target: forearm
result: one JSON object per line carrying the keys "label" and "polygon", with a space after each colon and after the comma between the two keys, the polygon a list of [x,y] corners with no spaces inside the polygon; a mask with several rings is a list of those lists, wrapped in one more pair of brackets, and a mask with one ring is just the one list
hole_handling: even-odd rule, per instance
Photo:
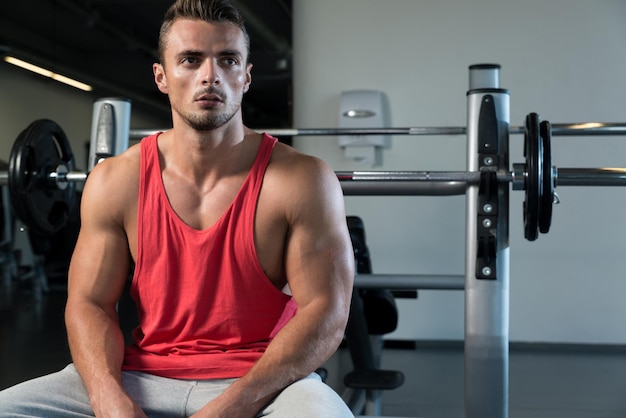
{"label": "forearm", "polygon": [[[263,355],[244,377],[238,380],[213,403],[206,406],[212,413],[205,415],[201,412],[198,416],[252,417],[285,388],[291,383],[308,375],[314,371],[335,352],[343,336],[345,321],[342,312],[335,313],[324,304],[311,305],[301,309],[276,336],[269,345]],[[213,415],[220,407],[223,414]]]}
{"label": "forearm", "polygon": [[91,399],[94,410],[98,409],[102,399],[112,393],[120,394],[123,390],[121,383],[121,369],[124,352],[124,339],[120,328],[115,310],[107,311],[95,304],[84,301],[75,302],[70,299],[67,304],[65,316],[70,349],[73,361],[83,380]]}

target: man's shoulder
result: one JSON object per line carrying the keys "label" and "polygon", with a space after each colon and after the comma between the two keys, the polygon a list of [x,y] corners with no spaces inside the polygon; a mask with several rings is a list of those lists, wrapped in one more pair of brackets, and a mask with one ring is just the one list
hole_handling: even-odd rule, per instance
{"label": "man's shoulder", "polygon": [[292,168],[296,167],[309,168],[317,167],[322,169],[327,167],[326,163],[321,159],[315,156],[304,153],[289,145],[279,142],[277,142],[273,153],[271,162],[280,165],[286,165]]}
{"label": "man's shoulder", "polygon": [[312,193],[323,192],[325,189],[337,187],[338,181],[336,174],[326,162],[315,156],[305,154],[285,144],[277,143],[269,166],[265,177],[273,184],[277,185],[277,189],[284,193],[292,193],[297,194],[301,192],[307,193]]}
{"label": "man's shoulder", "polygon": [[95,166],[88,176],[88,180],[85,186],[85,190],[96,190],[96,193],[107,196],[124,194],[127,191],[133,191],[137,189],[139,178],[140,152],[139,145],[135,145],[130,148],[119,155],[108,158]]}
{"label": "man's shoulder", "polygon": [[140,143],[131,147],[117,156],[110,157],[96,165],[88,177],[95,176],[105,177],[121,175],[119,176],[125,176],[132,172],[137,171],[140,160]]}

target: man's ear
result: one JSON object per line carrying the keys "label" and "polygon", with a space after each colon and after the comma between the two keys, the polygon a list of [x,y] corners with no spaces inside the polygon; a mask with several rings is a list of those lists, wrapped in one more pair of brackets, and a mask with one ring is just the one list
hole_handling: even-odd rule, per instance
{"label": "man's ear", "polygon": [[153,71],[155,82],[159,90],[160,91],[165,94],[168,94],[167,80],[164,68],[162,64],[158,63],[153,63]]}
{"label": "man's ear", "polygon": [[247,93],[249,89],[251,82],[251,70],[253,65],[251,63],[247,65],[246,74],[246,81],[244,85],[243,92],[243,93]]}

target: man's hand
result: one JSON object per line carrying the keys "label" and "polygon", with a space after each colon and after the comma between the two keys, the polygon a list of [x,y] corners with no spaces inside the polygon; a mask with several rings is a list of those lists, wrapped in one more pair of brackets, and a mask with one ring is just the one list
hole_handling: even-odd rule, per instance
{"label": "man's hand", "polygon": [[91,403],[96,417],[101,418],[147,418],[147,416],[137,404],[122,390],[117,390],[104,392],[96,399],[92,399]]}
{"label": "man's hand", "polygon": [[[248,396],[251,393],[245,393],[245,390],[241,384],[241,379],[231,385],[226,391],[211,401],[201,409],[189,418],[255,418],[264,407],[268,403],[270,399],[259,400],[255,402]],[[239,391],[244,389],[244,393]]]}

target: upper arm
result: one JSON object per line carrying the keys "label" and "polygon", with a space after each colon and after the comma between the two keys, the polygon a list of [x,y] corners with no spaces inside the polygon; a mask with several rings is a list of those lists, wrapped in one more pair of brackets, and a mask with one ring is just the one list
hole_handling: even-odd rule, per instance
{"label": "upper arm", "polygon": [[81,202],[81,227],[70,265],[68,287],[68,305],[85,302],[97,305],[106,311],[112,313],[120,296],[129,273],[130,259],[128,241],[124,227],[125,199],[124,194],[128,193],[126,181],[120,181],[120,162],[112,158],[100,164],[91,172],[85,185]]}
{"label": "upper arm", "polygon": [[312,157],[303,157],[303,163],[294,168],[289,178],[294,179],[285,195],[289,200],[287,213],[288,231],[285,255],[285,272],[290,288],[299,308],[311,302],[319,302],[332,311],[342,312],[346,319],[352,290],[354,271],[354,260],[352,247],[347,227],[343,195],[336,175],[324,162]]}

